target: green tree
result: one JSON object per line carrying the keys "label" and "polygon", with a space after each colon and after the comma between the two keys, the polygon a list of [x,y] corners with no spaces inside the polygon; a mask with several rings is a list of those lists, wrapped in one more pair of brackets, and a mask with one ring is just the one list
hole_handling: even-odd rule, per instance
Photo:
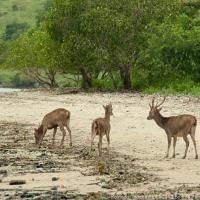
{"label": "green tree", "polygon": [[15,43],[9,52],[9,54],[6,61],[5,66],[10,67],[21,70],[30,77],[35,80],[50,87],[54,87],[57,86],[56,77],[62,59],[61,57],[60,46],[57,42],[53,41],[45,30],[40,29],[36,31],[31,31],[23,35],[23,37],[19,38]]}
{"label": "green tree", "polygon": [[179,80],[185,78],[190,78],[194,81],[200,83],[200,59],[199,61],[200,53],[200,17],[192,18],[182,13],[175,21],[170,19],[166,19],[162,24],[158,25],[152,24],[152,27],[154,27],[154,33],[150,33],[148,41],[148,47],[140,58],[138,63],[138,67],[143,70],[147,74],[147,79],[149,80],[149,84],[158,83],[166,84],[173,80]]}
{"label": "green tree", "polygon": [[61,66],[65,67],[63,68],[63,72],[67,70],[67,73],[75,74],[77,75],[81,74],[82,76],[82,87],[86,89],[92,87],[92,80],[94,76],[95,72],[99,73],[100,69],[98,71],[98,56],[100,56],[102,52],[98,49],[95,47],[94,43],[92,43],[86,38],[81,35],[76,33],[72,33],[65,37],[65,38],[62,44],[62,49],[63,57],[66,62]]}
{"label": "green tree", "polygon": [[0,41],[0,65],[4,62],[7,54],[8,48],[8,46],[5,41],[1,40]]}
{"label": "green tree", "polygon": [[60,42],[62,45],[63,62],[62,69],[64,71],[66,71],[79,76],[80,74],[82,77],[82,88],[92,88],[92,83],[93,75],[99,71],[100,71],[99,66],[99,57],[104,54],[100,49],[96,47],[94,42],[92,42],[89,38],[85,36],[81,30],[82,16],[85,12],[86,1],[61,1],[57,0],[59,1],[54,1],[50,9],[47,19],[47,29],[51,36],[54,40]]}
{"label": "green tree", "polygon": [[174,16],[179,9],[179,0],[173,0],[168,1],[160,0],[149,0],[145,1],[139,0],[79,0],[75,1],[71,0],[53,0],[46,19],[47,30],[53,39],[63,44],[67,59],[74,70],[82,75],[84,84],[88,87],[92,87],[92,76],[97,73],[103,70],[109,73],[113,81],[114,79],[112,72],[119,72],[120,74],[124,89],[131,89],[132,85],[131,78],[131,71],[137,59],[146,46],[146,34],[151,30],[146,27],[152,21],[161,22],[167,15]]}

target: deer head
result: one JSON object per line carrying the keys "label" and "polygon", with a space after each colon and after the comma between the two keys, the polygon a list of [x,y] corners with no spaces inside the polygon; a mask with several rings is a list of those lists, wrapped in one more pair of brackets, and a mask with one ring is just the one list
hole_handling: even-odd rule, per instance
{"label": "deer head", "polygon": [[103,107],[105,110],[106,115],[110,115],[109,116],[113,115],[113,110],[111,102],[109,102],[111,103],[105,106],[103,104]]}
{"label": "deer head", "polygon": [[36,144],[38,144],[43,134],[43,127],[41,124],[38,129],[34,129],[34,135]]}
{"label": "deer head", "polygon": [[146,118],[149,120],[154,119],[157,114],[161,111],[162,107],[159,107],[165,102],[166,98],[165,96],[163,100],[159,105],[158,103],[155,105],[154,106],[155,98],[152,99],[152,104],[149,104],[150,108],[149,116]]}

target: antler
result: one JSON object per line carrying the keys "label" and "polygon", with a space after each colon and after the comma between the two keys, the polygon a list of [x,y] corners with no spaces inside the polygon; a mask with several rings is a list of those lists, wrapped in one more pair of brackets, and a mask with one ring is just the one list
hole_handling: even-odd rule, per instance
{"label": "antler", "polygon": [[152,107],[154,107],[154,105],[155,97],[153,97],[152,102],[152,106],[149,102],[150,109]]}
{"label": "antler", "polygon": [[166,96],[165,95],[163,100],[160,104],[156,104],[155,108],[156,107],[157,108],[162,105],[165,101],[166,100]]}

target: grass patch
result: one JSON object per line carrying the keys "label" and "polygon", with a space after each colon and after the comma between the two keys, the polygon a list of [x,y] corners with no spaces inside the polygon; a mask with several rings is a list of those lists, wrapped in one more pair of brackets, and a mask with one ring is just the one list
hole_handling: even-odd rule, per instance
{"label": "grass patch", "polygon": [[14,22],[21,23],[27,23],[30,27],[34,27],[36,23],[36,15],[37,17],[39,11],[44,9],[44,4],[48,1],[46,0],[0,0],[0,25],[1,23],[0,30],[0,39],[3,34],[5,30],[6,25],[10,24]]}
{"label": "grass patch", "polygon": [[94,79],[92,85],[93,83],[93,88],[96,90],[101,90],[102,91],[106,90],[110,90],[114,89],[112,84],[111,80],[107,79],[102,80]]}
{"label": "grass patch", "polygon": [[79,87],[77,88],[81,87],[81,77],[77,75],[68,74],[62,75],[63,74],[59,74],[56,76],[56,80],[59,86],[64,88],[67,87]]}
{"label": "grass patch", "polygon": [[165,85],[161,86],[160,85],[156,86],[150,86],[142,90],[143,92],[149,94],[158,93],[167,94],[165,95],[172,94],[182,94],[196,96],[200,96],[200,84],[194,82],[190,80],[181,80],[183,81],[178,80],[180,81],[175,81]]}

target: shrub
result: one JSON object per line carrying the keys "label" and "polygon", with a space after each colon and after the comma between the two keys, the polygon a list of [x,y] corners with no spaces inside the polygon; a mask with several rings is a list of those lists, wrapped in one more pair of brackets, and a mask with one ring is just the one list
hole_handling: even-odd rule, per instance
{"label": "shrub", "polygon": [[95,79],[92,84],[93,84],[93,87],[94,89],[103,91],[113,89],[113,87],[112,83],[109,79],[105,79],[101,80]]}
{"label": "shrub", "polygon": [[19,74],[20,73],[16,73],[11,79],[11,83],[12,87],[23,88],[27,88],[34,87],[35,82],[24,76]]}

